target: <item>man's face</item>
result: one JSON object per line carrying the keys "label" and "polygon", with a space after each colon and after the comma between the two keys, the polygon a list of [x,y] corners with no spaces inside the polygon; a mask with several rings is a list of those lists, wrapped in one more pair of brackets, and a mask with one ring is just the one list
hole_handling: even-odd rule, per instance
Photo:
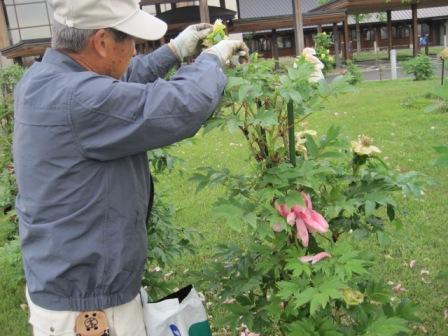
{"label": "man's face", "polygon": [[107,62],[107,75],[119,80],[125,73],[129,65],[131,58],[136,54],[135,43],[135,39],[129,36],[123,39],[118,39],[114,36],[112,32],[108,32],[110,39],[107,45],[107,55],[108,53]]}

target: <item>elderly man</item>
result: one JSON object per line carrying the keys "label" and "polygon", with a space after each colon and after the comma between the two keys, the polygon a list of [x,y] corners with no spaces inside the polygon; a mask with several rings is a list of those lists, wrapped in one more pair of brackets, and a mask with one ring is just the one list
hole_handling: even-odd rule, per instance
{"label": "elderly man", "polygon": [[42,60],[31,67],[16,88],[15,105],[14,159],[19,189],[16,205],[19,221],[31,324],[35,335],[75,335],[75,323],[88,311],[104,312],[112,336],[145,336],[139,292],[146,258],[147,243],[145,223],[152,191],[146,151],[168,145],[194,135],[217,106],[227,81],[221,67],[231,56],[248,48],[240,41],[226,40],[201,53],[194,63],[180,68],[170,81],[162,79],[168,70],[186,57],[195,56],[202,40],[210,31],[210,24],[190,26],[168,44],[148,55],[135,57],[135,39],[159,40],[166,32],[166,24],[139,9],[138,0],[49,0],[54,9],[53,48],[47,50]]}

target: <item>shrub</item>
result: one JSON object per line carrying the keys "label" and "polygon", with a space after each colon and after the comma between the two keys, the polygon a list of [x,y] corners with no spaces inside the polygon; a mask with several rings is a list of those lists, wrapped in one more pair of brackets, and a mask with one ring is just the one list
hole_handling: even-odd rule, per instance
{"label": "shrub", "polygon": [[433,67],[431,61],[429,57],[423,54],[419,54],[418,56],[404,63],[404,69],[407,74],[412,74],[415,76],[415,80],[425,80],[429,79],[433,76],[434,72]]}
{"label": "shrub", "polygon": [[348,60],[347,63],[347,71],[346,76],[348,77],[348,81],[351,85],[355,85],[361,83],[363,79],[362,75],[358,67],[350,60]]}
{"label": "shrub", "polygon": [[[234,230],[249,237],[243,246],[231,243],[220,246],[211,266],[201,274],[201,278],[209,280],[220,309],[216,324],[236,332],[242,324],[254,332],[264,335],[373,335],[391,336],[408,332],[407,321],[415,319],[413,305],[405,299],[392,299],[392,289],[369,271],[375,259],[370,253],[359,249],[355,241],[373,235],[383,247],[391,242],[384,230],[388,223],[400,224],[394,193],[420,197],[421,191],[417,173],[410,172],[402,174],[388,167],[376,154],[380,151],[367,136],[361,136],[350,144],[341,138],[339,128],[331,127],[324,136],[318,137],[314,131],[305,128],[303,121],[312,112],[318,110],[326,98],[348,90],[344,79],[338,78],[330,86],[327,82],[309,83],[311,72],[306,62],[297,61],[297,68],[286,69],[285,73],[272,72],[272,64],[254,57],[249,65],[239,67],[230,74],[224,105],[229,108],[209,123],[209,128],[219,126],[242,131],[258,164],[256,170],[247,175],[231,174],[225,169],[202,168],[193,178],[201,188],[210,185],[227,186],[228,194],[217,201],[215,213]],[[287,106],[295,105],[295,127],[302,127],[295,135],[296,166],[288,162],[288,135]]]}
{"label": "shrub", "polygon": [[0,169],[2,173],[0,175],[0,231],[4,232],[2,241],[0,239],[0,247],[4,242],[4,238],[12,239],[17,232],[15,211],[14,210],[14,201],[17,191],[12,160],[12,152],[11,148],[13,127],[13,91],[15,86],[22,76],[25,69],[17,65],[13,65],[4,69],[0,70],[0,92],[1,96],[0,107]]}
{"label": "shrub", "polygon": [[329,71],[333,69],[334,63],[334,58],[330,54],[329,50],[333,43],[332,40],[331,35],[327,34],[326,32],[322,32],[315,35],[313,39],[314,39],[315,48],[316,52],[316,56],[321,60],[324,65],[324,74]]}

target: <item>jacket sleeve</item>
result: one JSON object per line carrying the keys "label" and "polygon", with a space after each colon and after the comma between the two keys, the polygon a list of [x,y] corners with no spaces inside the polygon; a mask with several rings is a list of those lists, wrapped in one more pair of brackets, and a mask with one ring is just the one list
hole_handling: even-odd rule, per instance
{"label": "jacket sleeve", "polygon": [[145,55],[139,55],[132,58],[131,63],[126,73],[123,77],[122,80],[126,82],[130,82],[146,84],[154,81],[159,78],[163,78],[173,66],[179,63],[177,58],[170,48],[166,44],[153,52]]}
{"label": "jacket sleeve", "polygon": [[93,76],[85,79],[76,85],[73,91],[69,112],[69,117],[74,135],[84,156],[92,159],[103,160],[111,160],[143,152],[171,144],[194,135],[215,110],[221,98],[226,82],[226,78],[217,59],[214,55],[202,55],[193,64],[182,67],[170,81],[159,79],[149,84],[129,83],[114,80],[109,77],[99,76]]}

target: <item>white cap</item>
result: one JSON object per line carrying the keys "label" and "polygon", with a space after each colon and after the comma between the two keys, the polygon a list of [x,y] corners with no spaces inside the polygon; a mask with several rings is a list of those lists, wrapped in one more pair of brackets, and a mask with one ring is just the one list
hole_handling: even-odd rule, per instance
{"label": "white cap", "polygon": [[54,8],[54,19],[61,24],[78,29],[90,29],[113,28],[132,36],[146,40],[158,40],[167,32],[167,24],[147,12],[140,10],[139,4],[139,0],[49,0],[50,5]]}

